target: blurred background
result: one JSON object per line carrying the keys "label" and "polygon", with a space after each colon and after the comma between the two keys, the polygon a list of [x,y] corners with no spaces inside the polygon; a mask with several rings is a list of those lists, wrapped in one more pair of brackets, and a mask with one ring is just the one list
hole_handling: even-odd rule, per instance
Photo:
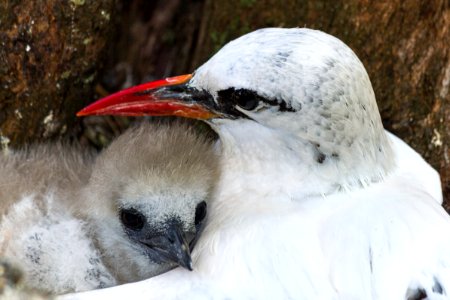
{"label": "blurred background", "polygon": [[372,82],[385,127],[406,141],[440,172],[445,196],[445,208],[450,210],[450,0],[386,0],[378,1],[358,0],[334,1],[316,0],[243,0],[233,1],[193,0],[189,1],[173,0],[48,0],[44,1],[0,0],[0,144],[3,151],[29,143],[55,139],[63,137],[100,149],[133,121],[126,118],[102,117],[76,118],[75,113],[85,105],[112,92],[139,83],[168,76],[190,73],[204,62],[227,42],[243,34],[262,27],[307,27],[322,30],[338,37],[350,46],[364,63]]}

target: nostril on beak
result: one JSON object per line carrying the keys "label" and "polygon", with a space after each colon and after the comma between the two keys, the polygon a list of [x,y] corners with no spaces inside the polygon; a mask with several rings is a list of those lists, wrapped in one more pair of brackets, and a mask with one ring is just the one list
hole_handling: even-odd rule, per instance
{"label": "nostril on beak", "polygon": [[168,236],[168,241],[172,244],[174,244],[176,240],[176,234],[172,232],[172,234],[171,232]]}
{"label": "nostril on beak", "polygon": [[170,244],[174,244],[179,243],[182,241],[186,240],[183,233],[179,227],[177,226],[173,227],[173,230],[170,230],[167,235],[167,239]]}

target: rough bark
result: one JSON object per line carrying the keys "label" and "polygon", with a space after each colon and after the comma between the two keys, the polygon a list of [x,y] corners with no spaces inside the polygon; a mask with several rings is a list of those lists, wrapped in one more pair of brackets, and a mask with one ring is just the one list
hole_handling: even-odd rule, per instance
{"label": "rough bark", "polygon": [[[177,71],[186,72],[193,70],[205,61],[226,42],[254,29],[273,26],[292,27],[308,27],[322,30],[340,38],[354,50],[363,62],[371,78],[385,127],[403,139],[422,155],[430,164],[440,172],[445,198],[445,207],[450,210],[450,45],[450,3],[446,0],[418,1],[370,1],[364,0],[340,1],[292,0],[288,1],[266,0],[215,1],[205,0],[201,9],[197,5],[194,9],[194,19],[201,15],[201,22],[192,24],[183,20],[174,20],[167,22],[174,37],[176,49],[172,49],[171,55],[161,56],[154,49],[148,53],[171,60],[164,63],[167,68],[163,75],[175,75]],[[162,75],[155,69],[156,63],[147,61],[147,65],[139,65],[139,69],[151,70],[151,74]],[[182,13],[192,14],[193,9],[188,10],[180,4],[177,11],[172,16]],[[181,25],[194,27],[189,31],[179,32],[173,30]],[[180,47],[186,50],[195,46],[193,50],[178,57]],[[185,45],[182,39],[186,39],[190,42]],[[164,32],[161,26],[156,32]],[[187,38],[184,34],[196,34]]]}
{"label": "rough bark", "polygon": [[109,58],[109,65],[102,78],[102,86],[108,90],[114,90],[145,81],[155,79],[173,74],[193,71],[191,62],[198,38],[197,37],[203,11],[203,1],[160,0],[156,1],[136,0],[125,3],[122,12],[122,22],[118,29],[118,39],[113,56]]}
{"label": "rough bark", "polygon": [[76,111],[92,99],[93,83],[98,71],[103,53],[108,40],[110,29],[116,6],[116,0],[105,0],[93,1],[77,0],[61,1],[57,0],[35,1],[1,0],[0,5],[0,140],[4,148],[9,145],[16,146],[32,141],[47,139],[64,133],[74,123]]}

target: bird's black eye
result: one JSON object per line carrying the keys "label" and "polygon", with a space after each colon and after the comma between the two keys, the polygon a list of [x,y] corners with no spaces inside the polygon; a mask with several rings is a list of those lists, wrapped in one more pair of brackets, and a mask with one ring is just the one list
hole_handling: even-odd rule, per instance
{"label": "bird's black eye", "polygon": [[145,221],[145,217],[139,212],[135,209],[134,208],[130,208],[128,209],[122,209],[120,213],[121,222],[122,222],[125,227],[134,231],[136,231],[140,230],[144,227]]}
{"label": "bird's black eye", "polygon": [[258,106],[260,97],[255,93],[251,91],[242,89],[240,90],[236,90],[234,94],[233,95],[233,99],[238,106],[246,110],[252,110],[256,108]]}
{"label": "bird's black eye", "polygon": [[206,217],[207,211],[207,206],[206,202],[202,201],[197,205],[195,215],[195,225],[199,225],[204,219]]}

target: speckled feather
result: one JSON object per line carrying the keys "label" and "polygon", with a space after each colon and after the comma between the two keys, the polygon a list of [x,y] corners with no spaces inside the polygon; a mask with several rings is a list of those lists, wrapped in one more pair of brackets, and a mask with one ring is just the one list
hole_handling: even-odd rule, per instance
{"label": "speckled feather", "polygon": [[196,71],[190,85],[207,90],[217,97],[217,91],[232,87],[253,90],[265,98],[284,103],[296,113],[279,112],[275,106],[262,105],[248,114],[271,128],[286,129],[297,137],[292,146],[299,155],[313,155],[314,159],[305,156],[305,161],[311,161],[309,168],[314,168],[318,161],[324,165],[319,168],[321,176],[327,176],[327,182],[334,183],[344,187],[367,183],[382,178],[394,164],[391,148],[382,128],[381,120],[369,78],[362,64],[354,53],[339,40],[324,33],[294,29],[262,29],[233,41],[228,44],[210,60]]}
{"label": "speckled feather", "polygon": [[54,293],[86,290],[114,285],[115,280],[101,262],[101,256],[88,235],[89,226],[81,219],[74,216],[72,208],[79,201],[81,189],[87,184],[95,155],[87,150],[83,151],[78,147],[57,143],[55,144],[35,145],[19,151],[13,151],[2,155],[0,159],[0,194],[1,198],[0,237],[0,255],[10,260],[23,270],[26,286]]}

